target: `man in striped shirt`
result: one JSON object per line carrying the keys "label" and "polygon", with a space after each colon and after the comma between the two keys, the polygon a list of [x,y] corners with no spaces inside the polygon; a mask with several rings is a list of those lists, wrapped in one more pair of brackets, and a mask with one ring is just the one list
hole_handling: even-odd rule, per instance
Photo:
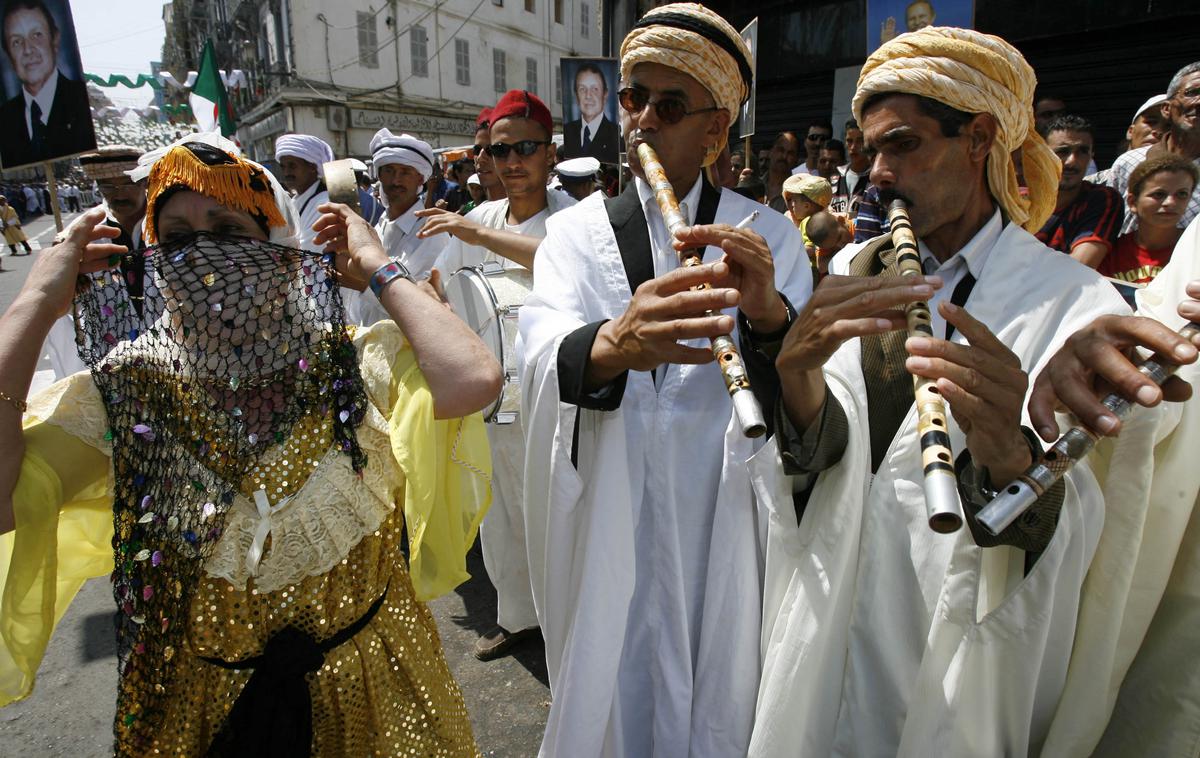
{"label": "man in striped shirt", "polygon": [[1096,268],[1112,248],[1123,216],[1121,197],[1109,187],[1093,184],[1084,180],[1093,151],[1094,136],[1091,124],[1082,117],[1060,116],[1051,123],[1046,139],[1047,144],[1063,163],[1055,210],[1035,236],[1047,246],[1068,254],[1092,268]]}

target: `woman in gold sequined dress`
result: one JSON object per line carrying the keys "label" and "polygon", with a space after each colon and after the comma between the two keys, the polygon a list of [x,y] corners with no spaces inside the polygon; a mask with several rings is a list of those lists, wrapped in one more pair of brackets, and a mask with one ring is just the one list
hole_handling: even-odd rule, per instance
{"label": "woman in gold sequined dress", "polygon": [[[343,207],[328,207],[325,237],[350,250],[336,265],[363,280],[375,274],[380,301],[393,319],[359,331],[344,327],[333,273],[319,258],[293,250],[297,219],[277,182],[225,142],[172,146],[149,170],[147,225],[149,286],[144,315],[135,314],[108,271],[116,252],[100,213],[93,213],[37,262],[18,298],[0,320],[0,611],[0,705],[28,695],[53,625],[86,578],[112,573],[116,603],[120,681],[114,734],[117,755],[304,755],[475,756],[477,752],[461,695],[446,665],[433,619],[423,602],[466,579],[464,556],[488,502],[489,456],[477,411],[498,394],[501,369],[468,328],[389,264],[370,227]],[[47,327],[70,304],[80,273],[91,278],[74,302],[89,373],[74,375],[23,403]],[[411,560],[400,552],[406,527]]]}

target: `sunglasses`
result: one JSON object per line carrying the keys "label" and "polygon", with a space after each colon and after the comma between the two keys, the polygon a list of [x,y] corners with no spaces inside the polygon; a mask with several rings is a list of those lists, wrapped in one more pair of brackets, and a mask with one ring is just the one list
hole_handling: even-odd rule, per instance
{"label": "sunglasses", "polygon": [[655,101],[651,101],[647,92],[636,88],[628,87],[617,91],[619,102],[623,109],[632,114],[640,113],[646,106],[653,105],[658,119],[664,123],[670,125],[677,124],[687,116],[719,110],[720,106],[715,106],[688,111],[684,102],[680,99],[668,97]]}
{"label": "sunglasses", "polygon": [[473,155],[478,156],[485,152],[486,148],[483,144],[476,144],[473,148]]}
{"label": "sunglasses", "polygon": [[489,156],[499,160],[505,160],[511,151],[515,151],[519,156],[526,157],[533,155],[537,151],[539,147],[551,144],[550,141],[523,140],[510,144],[497,142],[483,148]]}

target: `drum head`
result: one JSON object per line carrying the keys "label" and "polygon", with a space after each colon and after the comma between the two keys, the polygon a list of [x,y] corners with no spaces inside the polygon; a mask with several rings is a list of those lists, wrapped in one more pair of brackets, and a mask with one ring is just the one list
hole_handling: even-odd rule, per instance
{"label": "drum head", "polygon": [[[505,366],[505,351],[503,330],[500,321],[499,307],[483,275],[475,268],[463,268],[451,276],[444,285],[445,295],[453,310],[480,338],[502,366]],[[500,398],[483,412],[486,419],[493,417]]]}

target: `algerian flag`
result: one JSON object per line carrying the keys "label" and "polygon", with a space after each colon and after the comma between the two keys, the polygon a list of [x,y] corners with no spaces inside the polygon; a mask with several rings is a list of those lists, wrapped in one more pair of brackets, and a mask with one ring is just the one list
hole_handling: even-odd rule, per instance
{"label": "algerian flag", "polygon": [[189,98],[192,110],[201,132],[213,132],[219,127],[221,134],[226,137],[233,137],[236,127],[225,88],[218,69],[212,44],[210,40],[205,43],[198,73]]}

